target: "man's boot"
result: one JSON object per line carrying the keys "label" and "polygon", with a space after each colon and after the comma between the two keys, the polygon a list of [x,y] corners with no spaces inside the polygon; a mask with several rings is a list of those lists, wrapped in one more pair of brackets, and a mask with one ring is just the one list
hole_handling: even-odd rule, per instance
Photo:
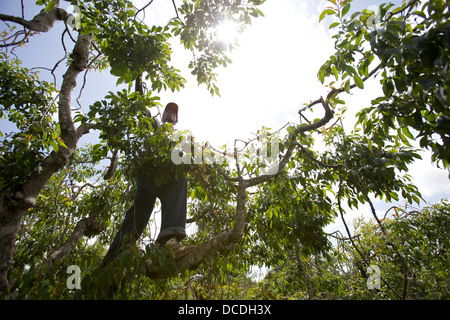
{"label": "man's boot", "polygon": [[170,250],[171,250],[174,255],[173,261],[174,260],[175,261],[179,260],[184,257],[191,252],[197,247],[192,245],[188,246],[184,246],[179,243],[176,239],[177,238],[170,238],[165,244],[166,247]]}

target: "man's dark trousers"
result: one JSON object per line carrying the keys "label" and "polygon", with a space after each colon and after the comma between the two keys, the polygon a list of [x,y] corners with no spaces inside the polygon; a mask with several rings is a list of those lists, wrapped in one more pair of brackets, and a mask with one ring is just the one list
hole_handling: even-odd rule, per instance
{"label": "man's dark trousers", "polygon": [[185,230],[187,206],[187,179],[183,176],[176,178],[174,177],[164,185],[158,186],[153,176],[142,174],[137,180],[137,188],[133,205],[127,212],[125,218],[108,251],[103,261],[103,265],[108,264],[117,254],[122,246],[124,245],[123,240],[134,241],[140,237],[147,225],[155,204],[156,198],[160,199],[162,207],[162,213],[161,230],[156,241],[162,245],[169,239],[174,237],[180,242],[186,235]]}

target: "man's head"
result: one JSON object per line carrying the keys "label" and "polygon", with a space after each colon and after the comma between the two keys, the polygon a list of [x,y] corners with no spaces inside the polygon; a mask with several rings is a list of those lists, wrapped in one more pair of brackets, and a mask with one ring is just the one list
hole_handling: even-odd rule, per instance
{"label": "man's head", "polygon": [[174,126],[178,121],[178,106],[176,103],[170,102],[172,103],[168,103],[166,107],[162,116],[162,122],[169,122],[173,124]]}

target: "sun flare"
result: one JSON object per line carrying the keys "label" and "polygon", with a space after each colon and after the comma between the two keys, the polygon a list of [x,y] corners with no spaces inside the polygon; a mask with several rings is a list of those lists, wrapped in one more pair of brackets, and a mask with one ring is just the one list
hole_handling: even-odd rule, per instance
{"label": "sun flare", "polygon": [[223,22],[217,27],[216,35],[218,39],[219,40],[225,43],[230,44],[236,41],[236,40],[238,36],[238,28],[236,24],[233,22],[228,20]]}

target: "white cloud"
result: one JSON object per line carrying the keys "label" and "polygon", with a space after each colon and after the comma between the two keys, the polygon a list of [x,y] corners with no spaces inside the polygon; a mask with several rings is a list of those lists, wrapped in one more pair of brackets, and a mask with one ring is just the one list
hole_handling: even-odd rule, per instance
{"label": "white cloud", "polygon": [[417,161],[414,164],[410,166],[410,175],[412,176],[413,182],[418,188],[425,200],[430,201],[436,198],[445,198],[450,199],[450,181],[448,177],[448,172],[442,169],[437,168],[436,165],[431,163],[431,156],[430,152],[425,152],[422,156],[423,160]]}

